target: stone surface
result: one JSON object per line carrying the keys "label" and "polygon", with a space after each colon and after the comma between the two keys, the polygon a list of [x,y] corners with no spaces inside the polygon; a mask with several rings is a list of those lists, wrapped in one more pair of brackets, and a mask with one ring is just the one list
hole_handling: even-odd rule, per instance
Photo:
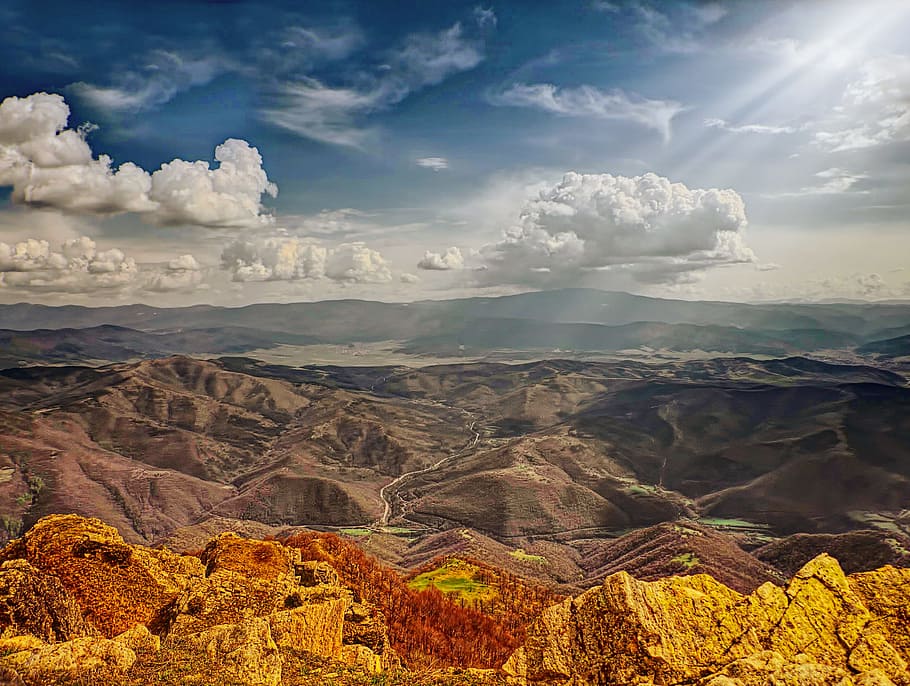
{"label": "stone surface", "polygon": [[54,683],[62,677],[73,678],[99,671],[109,674],[124,673],[130,669],[136,660],[135,652],[118,642],[101,638],[85,637],[10,654],[2,658],[2,663],[7,667],[13,669],[27,681],[33,683]]}
{"label": "stone surface", "polygon": [[57,577],[40,571],[24,560],[9,560],[0,565],[0,636],[31,635],[49,642],[65,641],[73,638],[97,634],[93,627],[86,623],[76,602]]}
{"label": "stone surface", "polygon": [[256,618],[238,623],[215,626],[198,633],[180,637],[184,644],[192,646],[206,655],[215,667],[229,683],[246,684],[250,686],[277,686],[281,680],[281,660],[278,649],[271,635],[268,619]]}
{"label": "stone surface", "polygon": [[301,588],[294,597],[300,603],[297,607],[271,614],[268,618],[273,638],[279,647],[303,650],[322,656],[337,659],[341,657],[345,613],[351,602],[350,593],[339,587],[326,587],[325,592],[316,588]]}
{"label": "stone surface", "polygon": [[203,577],[204,568],[197,558],[125,543],[117,531],[98,520],[71,515],[52,515],[42,519],[24,535],[24,558],[37,569],[56,575],[75,599],[85,619],[107,637],[113,637],[140,622],[156,632],[164,620],[169,607],[188,586],[191,579]]}
{"label": "stone surface", "polygon": [[113,640],[131,649],[138,654],[149,653],[153,654],[159,652],[161,647],[161,639],[157,636],[153,634],[143,625],[138,625],[117,636]]}
{"label": "stone surface", "polygon": [[688,684],[701,681],[717,686],[764,684],[852,684],[861,677],[868,683],[910,684],[907,666],[906,638],[910,633],[903,600],[907,591],[905,576],[888,568],[848,579],[833,558],[823,554],[806,565],[784,590],[767,583],[745,597],[703,574],[641,583],[622,571],[607,578],[603,585],[547,610],[529,631],[527,641],[502,668],[514,684],[591,686],[618,683]]}

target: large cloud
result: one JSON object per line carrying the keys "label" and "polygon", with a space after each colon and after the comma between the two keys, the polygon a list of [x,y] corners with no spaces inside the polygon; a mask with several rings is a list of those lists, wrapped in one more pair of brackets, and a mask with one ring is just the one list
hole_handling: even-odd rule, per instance
{"label": "large cloud", "polygon": [[392,274],[388,264],[380,253],[359,242],[341,244],[334,247],[327,247],[313,240],[289,237],[279,237],[257,241],[237,241],[225,248],[222,254],[222,266],[231,272],[233,280],[241,282],[260,281],[294,281],[308,279],[328,279],[333,281],[349,283],[387,283],[392,281]]}
{"label": "large cloud", "polygon": [[268,180],[259,151],[243,140],[229,139],[215,149],[215,159],[220,165],[213,170],[205,161],[190,162],[176,159],[150,174],[129,161],[114,169],[110,157],[103,155],[95,158],[85,139],[85,129],[68,129],[69,108],[61,95],[37,93],[24,98],[10,97],[0,103],[0,186],[12,186],[12,201],[31,206],[55,208],[71,212],[106,214],[135,212],[154,224],[170,225],[189,224],[213,227],[250,227],[270,223],[271,217],[262,213],[262,194],[277,195],[277,187]]}
{"label": "large cloud", "polygon": [[742,233],[747,224],[743,200],[734,190],[692,189],[651,173],[631,178],[606,174],[581,174],[572,172],[565,175],[561,182],[542,191],[524,205],[517,224],[505,232],[501,242],[481,248],[480,255],[484,264],[483,279],[503,283],[522,283],[570,281],[586,273],[624,273],[641,282],[666,283],[689,281],[700,271],[718,265],[755,262],[755,254],[744,244]]}

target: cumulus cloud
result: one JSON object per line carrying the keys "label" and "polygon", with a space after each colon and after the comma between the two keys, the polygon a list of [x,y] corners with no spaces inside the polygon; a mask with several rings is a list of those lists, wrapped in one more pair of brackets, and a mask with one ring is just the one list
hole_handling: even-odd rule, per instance
{"label": "cumulus cloud", "polygon": [[506,231],[500,242],[481,248],[480,256],[484,263],[483,280],[515,284],[577,279],[580,275],[620,273],[644,283],[677,283],[690,280],[703,270],[721,265],[757,262],[754,252],[745,245],[742,234],[747,224],[743,200],[734,190],[692,189],[651,173],[631,178],[606,174],[579,174],[571,171],[557,184],[541,191],[523,206],[518,223]]}
{"label": "cumulus cloud", "polygon": [[192,254],[184,254],[169,261],[164,268],[149,275],[146,285],[147,290],[155,292],[166,292],[190,290],[200,285],[203,279],[202,267]]}
{"label": "cumulus cloud", "polygon": [[165,292],[191,289],[200,285],[203,279],[203,269],[192,255],[186,254],[176,257],[163,265],[141,268],[133,257],[128,256],[118,248],[99,250],[95,241],[85,235],[60,243],[56,250],[48,240],[29,238],[10,245],[0,241],[0,288],[36,294],[47,293],[88,294],[99,292]]}
{"label": "cumulus cloud", "polygon": [[869,148],[893,142],[910,140],[910,56],[900,55],[891,55],[870,60],[863,65],[861,77],[848,85],[841,104],[831,119],[821,125],[821,129],[814,134],[817,144],[834,152]]}
{"label": "cumulus cloud", "polygon": [[360,120],[370,113],[386,109],[400,102],[413,92],[439,83],[453,74],[473,69],[484,59],[483,42],[468,37],[461,23],[456,23],[449,28],[436,33],[417,33],[409,35],[398,49],[391,51],[378,73],[360,79],[356,84],[332,85],[311,77],[303,77],[283,82],[276,87],[271,104],[261,112],[262,119],[300,136],[326,143],[351,147],[363,147],[374,132],[360,124]]}
{"label": "cumulus cloud", "polygon": [[63,243],[59,250],[52,250],[49,241],[30,239],[11,245],[0,242],[0,287],[5,288],[51,292],[89,292],[123,287],[135,281],[140,273],[134,259],[126,256],[121,250],[115,248],[99,251],[94,241],[84,236]]}
{"label": "cumulus cloud", "polygon": [[462,269],[464,265],[463,255],[458,247],[448,247],[445,252],[441,254],[436,252],[426,251],[423,258],[417,264],[418,268],[424,270],[442,271]]}
{"label": "cumulus cloud", "polygon": [[129,161],[114,169],[111,158],[103,154],[95,158],[85,138],[88,128],[66,129],[70,111],[63,97],[57,94],[37,93],[23,98],[8,97],[0,105],[0,186],[11,186],[13,202],[36,207],[55,208],[71,212],[96,214],[137,213],[150,222],[162,225],[190,224],[213,227],[250,227],[270,223],[271,217],[263,213],[262,194],[277,195],[277,187],[268,180],[259,151],[243,140],[229,139],[215,149],[216,169],[203,161],[189,162],[176,158],[151,174]]}
{"label": "cumulus cloud", "polygon": [[728,122],[722,119],[716,118],[709,118],[704,120],[704,125],[709,128],[714,128],[734,133],[763,134],[775,135],[796,133],[799,129],[789,126],[781,126],[762,124],[754,124],[732,125]]}
{"label": "cumulus cloud", "polygon": [[686,109],[682,104],[671,100],[657,100],[626,93],[620,89],[603,90],[587,85],[571,88],[561,88],[549,83],[529,84],[517,83],[502,92],[489,96],[490,103],[496,105],[534,108],[564,116],[627,121],[637,123],[660,133],[665,141],[669,141],[671,136],[671,123],[674,117]]}
{"label": "cumulus cloud", "polygon": [[430,169],[434,171],[439,171],[448,169],[449,165],[448,160],[442,157],[426,157],[416,159],[416,164],[421,167]]}
{"label": "cumulus cloud", "polygon": [[378,251],[371,249],[361,242],[344,243],[333,247],[328,247],[314,240],[291,237],[277,237],[256,241],[236,241],[224,249],[221,257],[222,267],[230,272],[233,280],[239,282],[317,280],[324,279],[347,283],[387,283],[392,281],[392,273],[387,262]]}
{"label": "cumulus cloud", "polygon": [[410,284],[414,284],[419,282],[420,280],[418,276],[412,273],[402,272],[400,275],[399,279],[401,283]]}

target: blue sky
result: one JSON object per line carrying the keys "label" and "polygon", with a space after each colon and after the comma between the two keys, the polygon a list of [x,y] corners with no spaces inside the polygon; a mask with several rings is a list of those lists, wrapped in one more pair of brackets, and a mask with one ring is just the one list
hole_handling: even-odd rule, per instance
{"label": "blue sky", "polygon": [[0,301],[216,303],[355,297],[399,300],[582,285],[680,297],[746,299],[909,298],[910,207],[910,4],[902,0],[723,2],[606,1],[461,3],[387,2],[97,2],[88,7],[59,2],[0,1]]}

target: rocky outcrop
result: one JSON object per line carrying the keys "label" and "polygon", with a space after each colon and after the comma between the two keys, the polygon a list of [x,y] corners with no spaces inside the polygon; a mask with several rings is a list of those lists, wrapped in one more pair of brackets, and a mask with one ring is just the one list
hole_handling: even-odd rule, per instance
{"label": "rocky outcrop", "polygon": [[167,551],[126,544],[117,531],[99,520],[71,515],[54,515],[41,520],[25,534],[22,545],[12,548],[24,551],[23,557],[34,567],[46,573],[55,575],[76,601],[85,620],[104,636],[110,638],[138,624],[143,624],[157,631],[164,620],[168,609],[185,590],[192,579],[204,576],[204,568],[197,558],[172,554]]}
{"label": "rocky outcrop", "polygon": [[279,684],[284,653],[305,653],[357,666],[359,670],[375,672],[398,664],[380,613],[354,601],[351,591],[339,584],[339,576],[329,564],[301,561],[300,551],[272,541],[252,541],[227,532],[212,539],[198,558],[126,544],[116,531],[97,520],[61,514],[40,520],[23,538],[11,543],[0,555],[5,561],[0,568],[0,665],[19,673],[29,685],[104,669],[106,675],[127,673],[137,659],[162,653],[198,654],[206,667],[206,678],[237,684]]}
{"label": "rocky outcrop", "polygon": [[910,570],[884,569],[847,578],[834,559],[823,554],[804,566],[785,589],[767,583],[745,597],[705,575],[669,578],[651,582],[638,581],[622,571],[607,578],[602,586],[548,609],[530,630],[525,646],[518,650],[502,668],[511,683],[577,686],[636,683],[683,684],[701,683],[713,686],[747,686],[762,684],[910,684],[908,644],[907,595],[910,590]]}

